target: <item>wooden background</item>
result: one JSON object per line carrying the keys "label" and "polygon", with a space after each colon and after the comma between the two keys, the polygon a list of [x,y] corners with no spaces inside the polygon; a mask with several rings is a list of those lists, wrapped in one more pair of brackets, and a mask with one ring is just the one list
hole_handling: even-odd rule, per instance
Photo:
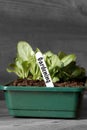
{"label": "wooden background", "polygon": [[76,53],[78,57],[78,64],[82,65],[83,66],[87,69],[87,0],[13,0],[0,0],[0,84],[5,84],[16,78],[13,74],[9,74],[5,71],[9,63],[11,63],[16,54],[16,46],[18,42],[18,41],[23,40],[28,41],[34,49],[38,46],[43,52],[48,50],[52,50],[53,52],[64,51],[68,53]]}

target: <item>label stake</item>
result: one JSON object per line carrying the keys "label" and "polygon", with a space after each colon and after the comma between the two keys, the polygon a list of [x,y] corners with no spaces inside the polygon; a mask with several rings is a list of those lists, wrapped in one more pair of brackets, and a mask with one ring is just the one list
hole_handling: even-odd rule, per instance
{"label": "label stake", "polygon": [[40,68],[41,73],[42,73],[43,78],[46,85],[46,87],[54,87],[50,74],[48,70],[45,62],[43,56],[41,52],[37,52],[36,55],[37,62]]}

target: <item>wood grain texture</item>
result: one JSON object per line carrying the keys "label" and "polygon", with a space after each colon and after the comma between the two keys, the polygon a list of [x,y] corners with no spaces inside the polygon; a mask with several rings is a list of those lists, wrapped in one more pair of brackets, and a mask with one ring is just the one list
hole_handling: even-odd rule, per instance
{"label": "wood grain texture", "polygon": [[73,21],[76,25],[77,23],[81,25],[82,25],[86,24],[87,20],[87,1],[85,0],[72,0],[74,1],[70,0],[14,0],[16,1],[8,0],[0,0],[0,12],[1,16],[3,13],[3,17],[8,16],[8,18],[10,18],[16,20],[19,18],[33,19],[37,20],[50,19],[56,20],[64,22],[64,21],[67,22],[73,23]]}
{"label": "wood grain texture", "polygon": [[6,83],[14,79],[16,77],[12,74],[8,74],[6,71],[8,64],[12,62],[16,54],[16,46],[18,41],[23,40],[28,41],[34,49],[37,47],[41,49],[43,52],[49,50],[53,50],[51,51],[57,52],[62,50],[68,53],[76,53],[78,57],[78,63],[82,65],[86,68],[87,68],[87,60],[86,62],[87,56],[87,1],[85,0],[13,0],[0,0],[0,83]]}

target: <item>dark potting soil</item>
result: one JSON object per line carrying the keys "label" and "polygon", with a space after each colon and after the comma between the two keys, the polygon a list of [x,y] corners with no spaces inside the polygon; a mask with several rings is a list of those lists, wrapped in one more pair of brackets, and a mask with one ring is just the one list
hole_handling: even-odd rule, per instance
{"label": "dark potting soil", "polygon": [[[44,81],[42,80],[43,81],[38,80],[34,80],[22,79],[18,79],[9,84],[9,86],[44,86],[42,87],[46,86]],[[78,81],[74,80],[72,81],[62,82],[58,82],[54,83],[55,88],[56,87],[60,87],[58,86],[62,87],[66,87],[66,86],[70,87],[74,87],[85,86],[85,81],[84,80]]]}

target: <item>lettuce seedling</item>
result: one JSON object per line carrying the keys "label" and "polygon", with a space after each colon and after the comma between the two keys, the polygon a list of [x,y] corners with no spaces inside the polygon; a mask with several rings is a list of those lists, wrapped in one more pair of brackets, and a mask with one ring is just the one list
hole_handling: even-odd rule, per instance
{"label": "lettuce seedling", "polygon": [[[66,81],[74,79],[80,79],[84,78],[86,74],[86,70],[85,69],[81,67],[76,64],[76,55],[74,54],[65,54],[64,52],[60,52],[57,54],[52,53],[54,52],[48,51],[43,54],[43,56],[45,61],[49,72],[53,82],[62,81]],[[37,48],[35,52],[27,42],[23,41],[22,41],[17,44],[17,54],[15,60],[14,58],[14,63],[10,64],[8,69],[7,67],[7,71],[10,72],[14,72],[19,78],[23,78],[23,79],[25,78],[35,80],[41,80],[43,79],[41,74],[40,69],[37,63],[35,53],[36,55],[36,52],[41,51]]]}
{"label": "lettuce seedling", "polygon": [[12,72],[16,74],[19,78],[24,78],[22,79],[27,78],[32,78],[33,80],[40,79],[41,75],[39,68],[36,62],[35,53],[32,48],[28,43],[24,41],[20,41],[17,45],[17,55],[15,59],[14,58],[14,63],[10,64],[9,67],[8,69],[7,67],[7,70],[9,73]]}
{"label": "lettuce seedling", "polygon": [[50,51],[49,51],[44,54],[44,58],[46,63],[52,79],[54,81],[52,82],[62,81],[66,81],[74,79],[80,79],[84,77],[85,77],[86,71],[85,73],[85,69],[80,67],[76,65],[76,55],[74,54],[68,54],[68,55],[63,52],[59,52],[58,55],[53,53]]}

